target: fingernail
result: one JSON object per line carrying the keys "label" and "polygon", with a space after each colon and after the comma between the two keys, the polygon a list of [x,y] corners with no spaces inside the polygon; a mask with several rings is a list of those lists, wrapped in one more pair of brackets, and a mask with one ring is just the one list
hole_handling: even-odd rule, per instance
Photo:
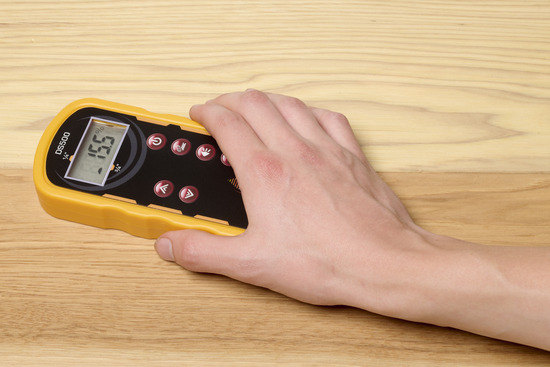
{"label": "fingernail", "polygon": [[159,238],[155,243],[155,248],[159,256],[163,259],[167,261],[175,261],[172,248],[172,242],[167,238],[162,237],[164,238]]}

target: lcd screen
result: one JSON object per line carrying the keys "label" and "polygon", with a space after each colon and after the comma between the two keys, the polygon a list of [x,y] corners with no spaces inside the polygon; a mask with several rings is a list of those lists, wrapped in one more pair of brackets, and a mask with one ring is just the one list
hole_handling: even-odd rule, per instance
{"label": "lcd screen", "polygon": [[83,135],[69,167],[66,173],[65,178],[100,186],[104,185],[128,129],[128,125],[120,123],[92,117],[89,122],[85,132]]}

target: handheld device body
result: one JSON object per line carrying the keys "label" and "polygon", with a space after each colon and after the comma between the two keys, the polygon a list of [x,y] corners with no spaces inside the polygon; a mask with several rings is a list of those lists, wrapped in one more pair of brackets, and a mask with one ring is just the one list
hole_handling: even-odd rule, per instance
{"label": "handheld device body", "polygon": [[238,184],[232,168],[215,141],[200,124],[179,116],[153,113],[140,108],[96,99],[83,99],[71,103],[54,118],[43,134],[35,155],[33,176],[40,203],[47,212],[55,217],[98,227],[119,229],[140,237],[155,238],[167,231],[188,228],[199,229],[222,235],[235,235],[244,231],[248,223]]}

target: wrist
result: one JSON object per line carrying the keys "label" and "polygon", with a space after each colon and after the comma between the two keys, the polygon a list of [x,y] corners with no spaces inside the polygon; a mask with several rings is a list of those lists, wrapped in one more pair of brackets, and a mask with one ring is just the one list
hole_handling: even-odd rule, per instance
{"label": "wrist", "polygon": [[[382,247],[381,251],[371,251],[366,255],[356,257],[362,260],[357,264],[359,268],[349,269],[350,278],[344,281],[345,304],[387,316],[419,322],[456,327],[457,313],[461,313],[471,300],[473,287],[485,276],[481,262],[477,255],[478,245],[431,233],[420,228],[416,227],[393,236],[396,245]],[[491,284],[492,279],[482,281],[486,284]]]}
{"label": "wrist", "polygon": [[459,319],[456,315],[465,315],[464,310],[470,307],[471,303],[476,301],[472,298],[477,292],[475,287],[479,284],[492,284],[489,280],[480,280],[485,276],[477,250],[481,245],[470,243],[445,236],[424,232],[423,238],[425,242],[426,252],[417,265],[418,269],[418,276],[411,288],[410,302],[403,318],[413,321],[428,323],[437,325],[463,328],[456,324]]}
{"label": "wrist", "polygon": [[[407,259],[403,259],[400,272],[396,272],[394,282],[400,285],[387,299],[399,307],[387,307],[379,313],[416,322],[428,323],[444,327],[451,327],[484,335],[494,335],[494,330],[488,331],[487,324],[498,324],[498,315],[490,314],[491,308],[506,302],[506,287],[501,276],[487,257],[487,252],[497,249],[489,247],[419,230],[416,245],[417,250],[410,253]],[[487,322],[492,317],[495,321]]]}
{"label": "wrist", "polygon": [[464,265],[468,262],[462,261],[464,248],[454,239],[444,236],[434,234],[421,229],[419,229],[409,236],[409,251],[403,253],[392,273],[387,275],[393,285],[388,291],[388,299],[383,305],[387,311],[386,315],[417,322],[429,323],[448,327],[446,320],[449,311],[461,302],[456,296],[457,287],[454,283],[469,272]]}
{"label": "wrist", "polygon": [[434,311],[440,302],[437,297],[444,286],[442,276],[444,271],[449,271],[443,267],[449,265],[447,258],[456,247],[452,239],[430,233],[418,227],[414,226],[398,231],[394,231],[391,235],[391,240],[385,238],[379,246],[372,246],[368,243],[361,246],[365,251],[356,255],[352,264],[343,275],[338,283],[340,294],[344,304],[384,315],[413,321],[434,323]]}

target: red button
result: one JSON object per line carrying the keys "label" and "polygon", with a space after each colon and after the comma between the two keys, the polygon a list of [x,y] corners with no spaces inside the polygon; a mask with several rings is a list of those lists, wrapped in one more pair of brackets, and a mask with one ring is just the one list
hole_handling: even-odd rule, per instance
{"label": "red button", "polygon": [[224,165],[229,167],[231,166],[226,156],[224,155],[226,154],[222,154],[220,159],[221,159],[222,164],[224,164]]}
{"label": "red button", "polygon": [[154,189],[155,194],[160,197],[163,198],[170,196],[173,192],[174,186],[171,181],[165,180],[161,180],[155,184]]}
{"label": "red button", "polygon": [[158,133],[154,133],[156,134],[153,134],[148,137],[146,142],[148,147],[153,150],[159,150],[163,148],[165,146],[166,142],[166,137],[162,134]]}
{"label": "red button", "polygon": [[195,202],[198,199],[199,193],[197,188],[193,186],[186,186],[180,190],[179,195],[180,200],[185,203],[188,204]]}
{"label": "red button", "polygon": [[212,145],[208,144],[204,144],[200,146],[199,146],[196,151],[196,155],[200,160],[204,161],[208,161],[214,158],[216,151],[214,147]]}
{"label": "red button", "polygon": [[188,154],[191,149],[191,144],[189,140],[181,138],[174,141],[171,146],[171,149],[174,154],[182,156],[183,155]]}

